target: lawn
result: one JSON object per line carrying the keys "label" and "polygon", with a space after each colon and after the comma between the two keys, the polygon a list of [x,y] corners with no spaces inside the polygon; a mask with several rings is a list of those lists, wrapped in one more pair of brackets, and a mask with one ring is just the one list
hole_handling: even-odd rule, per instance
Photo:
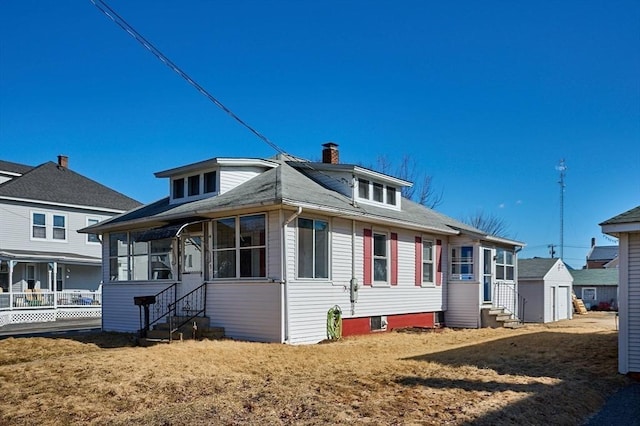
{"label": "lawn", "polygon": [[337,342],[308,346],[295,346],[230,341],[190,341],[146,348],[132,346],[131,336],[105,333],[64,338],[11,338],[0,341],[0,424],[24,425],[61,424],[126,424],[175,425],[237,424],[439,424],[558,424],[577,425],[597,410],[612,393],[627,381],[617,373],[617,333],[612,327],[569,321],[555,326],[534,325],[515,330],[504,329],[417,331],[392,332],[346,339]]}

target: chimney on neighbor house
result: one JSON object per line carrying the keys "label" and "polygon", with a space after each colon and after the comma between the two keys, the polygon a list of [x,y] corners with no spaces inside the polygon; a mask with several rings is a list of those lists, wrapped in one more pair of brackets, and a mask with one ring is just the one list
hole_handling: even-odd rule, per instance
{"label": "chimney on neighbor house", "polygon": [[68,156],[62,155],[58,155],[58,166],[61,168],[68,169]]}
{"label": "chimney on neighbor house", "polygon": [[322,162],[330,164],[339,164],[339,156],[338,145],[332,142],[327,143],[323,144],[322,157]]}
{"label": "chimney on neighbor house", "polygon": [[591,248],[593,248],[595,246],[596,242],[596,238],[594,237],[592,237],[591,240]]}

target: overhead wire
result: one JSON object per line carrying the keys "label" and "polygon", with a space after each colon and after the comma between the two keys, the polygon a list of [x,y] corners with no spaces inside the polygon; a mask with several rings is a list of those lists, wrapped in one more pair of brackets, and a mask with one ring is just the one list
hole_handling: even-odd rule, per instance
{"label": "overhead wire", "polygon": [[167,66],[179,75],[192,86],[232,118],[259,138],[280,154],[288,156],[286,152],[263,134],[247,123],[215,97],[201,85],[192,78],[184,71],[143,36],[139,33],[123,18],[103,0],[90,0],[97,9],[119,26]]}
{"label": "overhead wire", "polygon": [[233,119],[252,133],[284,157],[296,162],[308,169],[323,175],[342,184],[342,181],[313,167],[308,161],[302,161],[297,157],[291,155],[273,142],[267,137],[242,119],[184,71],[143,36],[139,33],[123,18],[103,0],[90,0],[93,5],[101,12],[131,36],[163,63],[186,81],[198,91]]}

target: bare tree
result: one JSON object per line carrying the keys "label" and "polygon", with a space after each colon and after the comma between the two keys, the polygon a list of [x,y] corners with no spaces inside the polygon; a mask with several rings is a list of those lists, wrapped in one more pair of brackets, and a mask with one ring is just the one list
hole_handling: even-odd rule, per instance
{"label": "bare tree", "polygon": [[377,169],[381,172],[387,174],[392,174],[401,179],[412,182],[414,186],[402,188],[402,196],[412,200],[420,204],[433,209],[443,203],[443,191],[437,192],[434,187],[433,182],[433,177],[425,174],[419,169],[417,161],[406,154],[394,171],[392,163],[386,155],[382,155],[377,157]]}
{"label": "bare tree", "polygon": [[470,214],[461,221],[483,231],[491,235],[503,237],[507,237],[509,232],[508,230],[509,226],[503,219],[493,214],[488,214],[479,208],[474,214]]}

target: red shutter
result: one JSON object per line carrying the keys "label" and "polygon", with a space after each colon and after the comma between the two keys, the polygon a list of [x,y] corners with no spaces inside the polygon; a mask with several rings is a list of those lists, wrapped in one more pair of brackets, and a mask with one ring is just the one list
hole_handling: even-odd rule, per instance
{"label": "red shutter", "polygon": [[422,239],[420,236],[416,236],[415,239],[415,286],[422,286]]}
{"label": "red shutter", "polygon": [[363,252],[364,264],[363,285],[372,285],[372,229],[364,229],[363,236]]}
{"label": "red shutter", "polygon": [[397,285],[398,283],[398,233],[391,233],[391,285]]}
{"label": "red shutter", "polygon": [[435,284],[438,286],[442,285],[442,278],[443,280],[442,273],[442,240],[436,240],[435,254],[436,270]]}

